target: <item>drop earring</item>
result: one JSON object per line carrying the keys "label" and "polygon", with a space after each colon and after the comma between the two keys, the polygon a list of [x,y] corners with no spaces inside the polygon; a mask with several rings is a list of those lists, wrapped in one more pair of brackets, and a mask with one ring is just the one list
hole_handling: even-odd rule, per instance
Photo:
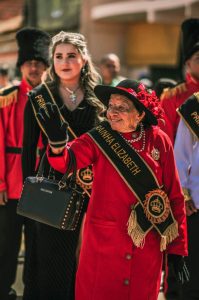
{"label": "drop earring", "polygon": [[86,70],[85,67],[86,66],[82,67],[81,72],[82,75],[85,75]]}

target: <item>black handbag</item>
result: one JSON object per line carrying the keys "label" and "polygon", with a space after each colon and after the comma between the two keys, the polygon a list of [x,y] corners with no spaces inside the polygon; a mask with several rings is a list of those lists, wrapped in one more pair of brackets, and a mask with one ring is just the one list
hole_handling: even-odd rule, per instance
{"label": "black handbag", "polygon": [[82,191],[76,183],[76,161],[75,156],[71,149],[68,149],[69,155],[69,162],[67,170],[64,176],[58,182],[55,179],[43,177],[44,166],[44,162],[46,158],[46,154],[43,155],[39,167],[37,175],[34,177],[27,177],[25,180],[21,196],[17,208],[17,213],[20,215],[57,228],[65,230],[75,230],[81,218],[85,196]]}

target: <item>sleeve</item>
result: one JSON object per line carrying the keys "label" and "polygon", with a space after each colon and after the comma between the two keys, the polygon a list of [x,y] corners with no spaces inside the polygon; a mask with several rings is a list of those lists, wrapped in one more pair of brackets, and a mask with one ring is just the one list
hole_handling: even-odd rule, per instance
{"label": "sleeve", "polygon": [[192,155],[193,145],[192,147],[193,142],[192,135],[190,131],[185,124],[183,120],[180,120],[179,126],[177,132],[176,139],[174,147],[174,150],[177,167],[179,174],[181,184],[183,188],[189,189],[189,176],[190,170],[192,163]]}
{"label": "sleeve", "polygon": [[24,179],[29,176],[34,175],[35,171],[36,163],[37,147],[40,133],[40,129],[35,117],[34,114],[30,101],[28,101],[25,108],[24,113],[24,131],[23,142],[22,163],[23,177]]}
{"label": "sleeve", "polygon": [[17,101],[18,93],[18,87],[14,86],[11,86],[11,87],[4,89],[0,91],[0,191],[3,191],[7,189],[6,183],[7,181],[6,175],[7,177],[6,162],[6,133],[8,132],[8,128],[10,121],[11,116],[11,112],[14,107],[14,103]]}
{"label": "sleeve", "polygon": [[0,192],[6,190],[6,168],[5,145],[5,125],[3,121],[3,113],[1,108],[0,111]]}
{"label": "sleeve", "polygon": [[[98,152],[94,144],[87,134],[83,134],[81,137],[74,140],[70,143],[68,143],[67,147],[70,147],[73,151],[75,155],[77,164],[77,169],[80,169],[88,166],[94,163],[94,162],[97,158]],[[67,149],[68,148],[65,148],[61,155],[54,156],[51,152],[49,147],[48,145],[47,151],[47,155],[50,165],[56,170],[62,173],[65,173],[69,160]]]}
{"label": "sleeve", "polygon": [[165,134],[165,151],[163,155],[164,156],[162,164],[163,170],[162,169],[163,175],[163,181],[165,189],[170,201],[171,209],[174,217],[178,224],[179,236],[172,242],[168,245],[167,249],[167,253],[174,254],[183,255],[183,256],[187,255],[187,234],[186,219],[185,206],[184,199],[177,169],[174,157],[173,147],[169,138]]}
{"label": "sleeve", "polygon": [[171,97],[173,98],[163,98],[161,102],[161,105],[165,113],[164,120],[165,118],[165,124],[161,126],[161,129],[170,137],[172,144],[174,144],[175,134],[176,115],[175,98]]}

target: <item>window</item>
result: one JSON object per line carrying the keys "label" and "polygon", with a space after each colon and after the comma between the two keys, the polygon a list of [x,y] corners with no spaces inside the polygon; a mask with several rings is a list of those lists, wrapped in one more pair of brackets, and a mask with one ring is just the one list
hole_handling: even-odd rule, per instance
{"label": "window", "polygon": [[81,0],[44,0],[42,1],[37,1],[37,26],[44,30],[48,30],[52,31],[57,29],[70,30],[77,28],[79,25],[80,8],[80,4]]}

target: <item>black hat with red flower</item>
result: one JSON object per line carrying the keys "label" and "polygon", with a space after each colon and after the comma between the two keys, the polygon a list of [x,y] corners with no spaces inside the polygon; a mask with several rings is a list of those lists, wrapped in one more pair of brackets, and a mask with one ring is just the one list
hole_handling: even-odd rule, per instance
{"label": "black hat with red flower", "polygon": [[108,103],[112,94],[119,94],[124,96],[131,100],[135,106],[138,111],[145,111],[145,116],[144,121],[150,125],[158,125],[157,119],[161,119],[163,112],[160,106],[160,100],[156,95],[154,91],[147,89],[144,84],[136,80],[131,80],[127,79],[118,83],[118,85],[114,87],[110,86],[102,85],[98,85],[94,88],[94,92],[98,99],[106,106],[108,106]]}

